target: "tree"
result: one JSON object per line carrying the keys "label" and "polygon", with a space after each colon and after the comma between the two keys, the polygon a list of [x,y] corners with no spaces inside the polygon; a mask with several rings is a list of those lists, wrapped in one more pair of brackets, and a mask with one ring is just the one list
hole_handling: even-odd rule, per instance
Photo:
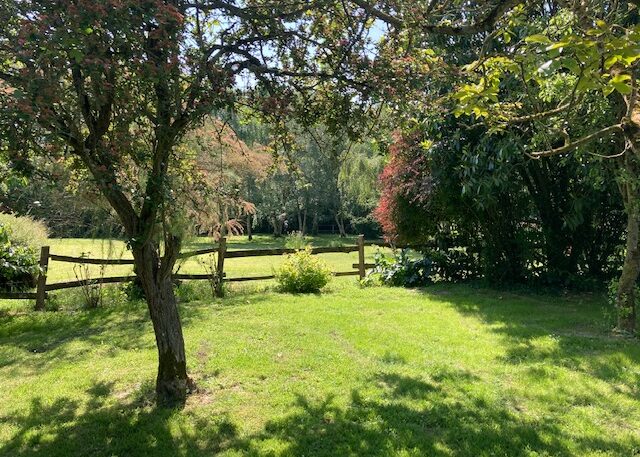
{"label": "tree", "polygon": [[264,178],[272,162],[272,157],[263,147],[254,145],[250,147],[240,139],[227,121],[223,121],[220,117],[207,116],[199,126],[187,134],[178,147],[182,158],[181,173],[185,177],[181,181],[180,198],[190,223],[195,225],[194,234],[206,233],[215,236],[227,233],[240,234],[245,230],[241,221],[255,213],[255,206],[251,201],[251,184],[257,180]]}
{"label": "tree", "polygon": [[[547,138],[547,146],[539,149],[540,143],[535,143],[525,152],[534,159],[571,154],[593,145],[606,149],[612,144],[617,146],[617,153],[600,155],[617,163],[620,194],[627,213],[626,254],[617,290],[618,330],[633,334],[636,323],[636,290],[640,268],[639,228],[640,222],[640,105],[637,82],[640,53],[639,3],[634,0],[624,1],[544,2],[505,0],[478,3],[458,2],[431,2],[421,5],[401,0],[381,2],[354,0],[365,10],[392,28],[387,54],[404,59],[427,61],[419,73],[422,78],[427,74],[435,78],[444,73],[453,74],[463,79],[449,94],[431,93],[422,105],[433,109],[444,104],[475,122],[485,123],[492,131],[530,129]],[[444,39],[453,42],[481,42],[470,63],[437,55],[429,45]],[[573,137],[570,130],[592,114],[594,105],[607,103],[616,117],[610,125],[595,126]],[[443,64],[439,68],[431,64],[437,59]],[[515,84],[521,91],[507,90]]]}
{"label": "tree", "polygon": [[[175,189],[180,176],[174,168],[179,159],[176,144],[206,115],[217,109],[233,109],[241,99],[272,114],[293,115],[288,98],[293,90],[303,91],[322,86],[322,81],[341,81],[342,93],[348,100],[350,83],[359,76],[346,65],[363,52],[362,38],[369,26],[361,14],[329,2],[294,1],[285,3],[257,0],[243,2],[211,0],[138,0],[72,1],[24,0],[0,4],[0,117],[3,146],[12,151],[67,155],[77,167],[87,171],[94,184],[119,217],[134,258],[135,270],[144,290],[156,338],[159,360],[156,390],[159,403],[183,402],[192,383],[188,376],[182,329],[172,285],[172,275],[182,242],[180,215]],[[245,78],[248,97],[243,98],[236,85],[237,77]],[[37,146],[46,143],[60,147],[44,153]]]}

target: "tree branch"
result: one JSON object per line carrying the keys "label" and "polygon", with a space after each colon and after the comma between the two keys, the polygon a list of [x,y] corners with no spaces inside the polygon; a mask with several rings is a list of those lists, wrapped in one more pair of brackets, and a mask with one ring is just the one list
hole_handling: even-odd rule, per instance
{"label": "tree branch", "polygon": [[532,158],[538,159],[539,158],[553,156],[571,152],[577,148],[593,141],[607,137],[615,133],[620,133],[624,132],[622,124],[616,124],[602,129],[598,131],[574,141],[568,143],[561,147],[547,150],[534,152],[529,154]]}
{"label": "tree branch", "polygon": [[[427,33],[450,35],[468,35],[489,31],[493,26],[504,14],[523,1],[521,0],[499,0],[482,18],[471,24],[458,26],[437,24],[417,25],[417,28]],[[404,28],[408,25],[406,21],[376,8],[366,0],[350,0],[355,4],[380,20],[389,24],[398,29]]]}

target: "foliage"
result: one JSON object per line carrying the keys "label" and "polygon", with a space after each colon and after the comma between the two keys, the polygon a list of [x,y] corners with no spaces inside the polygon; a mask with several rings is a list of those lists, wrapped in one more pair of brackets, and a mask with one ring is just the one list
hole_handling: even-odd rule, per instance
{"label": "foliage", "polygon": [[32,288],[35,284],[35,280],[40,270],[38,264],[38,259],[37,252],[32,248],[13,239],[12,231],[9,226],[0,223],[0,291],[22,291]]}
{"label": "foliage", "polygon": [[41,221],[28,216],[17,216],[13,214],[0,213],[0,224],[6,227],[10,232],[12,242],[19,245],[27,246],[35,250],[39,249],[42,246],[47,244],[49,231],[46,225]]}
{"label": "foliage", "polygon": [[251,201],[255,203],[261,230],[267,230],[270,225],[274,235],[281,236],[285,230],[285,225],[305,234],[317,234],[323,226],[334,226],[343,236],[348,232],[366,233],[372,236],[379,235],[378,223],[370,216],[378,197],[377,176],[381,168],[383,157],[369,137],[359,142],[348,140],[344,132],[334,133],[325,125],[305,126],[293,123],[287,127],[292,141],[284,148],[278,144],[271,144],[271,148],[277,155],[273,165],[266,174],[252,182],[250,194]]}
{"label": "foliage", "polygon": [[311,254],[311,247],[305,249],[289,255],[280,267],[275,271],[275,278],[281,291],[292,293],[308,293],[317,292],[327,285],[331,278],[331,272],[326,263],[317,257]]}
{"label": "foliage", "polygon": [[[548,73],[536,71],[546,60],[539,45],[525,52],[527,36],[547,26],[556,33],[581,33],[575,17],[559,7],[539,10],[532,3],[526,11],[513,5],[496,15],[496,23],[486,24],[494,33],[485,37],[467,24],[474,22],[474,15],[458,18],[464,31],[448,39],[434,34],[416,50],[398,36],[387,44],[396,48],[398,62],[413,64],[425,54],[441,60],[440,66],[428,65],[403,76],[398,113],[402,122],[389,149],[390,159],[381,175],[382,195],[376,213],[388,237],[427,244],[430,256],[458,256],[469,276],[480,275],[494,282],[534,282],[557,286],[572,285],[590,277],[601,281],[615,275],[622,260],[620,249],[624,234],[625,205],[619,195],[619,163],[594,156],[615,156],[620,150],[619,140],[581,143],[558,158],[526,155],[532,151],[561,147],[570,138],[580,138],[616,121],[622,107],[619,99],[585,91],[582,97],[572,97],[580,80],[565,68]],[[585,14],[599,14],[601,5],[589,3]],[[625,37],[624,52],[634,53]],[[590,65],[584,71],[597,71],[599,67]],[[547,51],[556,55],[561,46]],[[527,116],[542,111],[550,115]],[[523,40],[515,48],[512,41]],[[439,262],[450,266],[456,262]],[[588,55],[598,47],[591,46]]]}
{"label": "foliage", "polygon": [[586,276],[601,278],[614,274],[621,259],[616,257],[622,236],[623,209],[616,197],[617,190],[612,170],[569,157],[562,161],[544,160],[539,162],[529,160],[520,153],[526,138],[504,135],[486,140],[482,129],[465,129],[453,116],[442,118],[427,117],[409,133],[398,133],[390,149],[390,159],[381,176],[382,197],[375,213],[389,238],[396,241],[424,244],[427,255],[433,259],[440,277],[453,280],[482,276],[493,282],[520,282],[533,280],[551,285],[566,285]]}
{"label": "foliage", "polygon": [[215,235],[223,233],[240,234],[245,230],[240,221],[249,214],[255,214],[255,205],[249,200],[252,196],[252,184],[265,177],[272,162],[272,157],[265,147],[256,144],[249,146],[237,136],[234,130],[226,120],[212,116],[205,118],[202,124],[185,136],[178,148],[182,159],[178,165],[182,178],[175,183],[179,188],[181,205],[185,210],[185,223],[187,233]]}
{"label": "foliage", "polygon": [[141,285],[139,280],[135,279],[128,282],[121,287],[124,293],[130,301],[136,301],[145,299],[145,291]]}
{"label": "foliage", "polygon": [[6,180],[4,186],[0,186],[0,206],[18,215],[28,215],[47,224],[51,235],[55,237],[98,237],[105,238],[122,236],[122,229],[114,212],[110,210],[108,204],[93,187],[88,176],[73,169],[71,160],[56,160],[47,157],[37,160],[38,173],[32,172],[19,178]]}
{"label": "foliage", "polygon": [[420,259],[413,259],[408,249],[403,249],[395,252],[391,259],[380,251],[375,253],[375,268],[368,273],[368,277],[374,278],[378,278],[382,284],[391,286],[410,287],[417,287],[424,286],[432,282],[432,260],[424,256]]}
{"label": "foliage", "polygon": [[291,249],[296,249],[301,250],[306,248],[309,244],[310,239],[303,234],[302,232],[298,231],[294,231],[286,236],[284,244],[285,247]]}

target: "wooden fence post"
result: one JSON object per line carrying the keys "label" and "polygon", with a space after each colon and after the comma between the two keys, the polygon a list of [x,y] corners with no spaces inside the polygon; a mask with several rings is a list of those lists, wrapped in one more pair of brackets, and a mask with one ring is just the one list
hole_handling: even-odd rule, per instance
{"label": "wooden fence post", "polygon": [[46,289],[46,282],[50,248],[49,246],[42,246],[39,264],[40,268],[40,272],[37,279],[36,299],[35,310],[39,311],[43,311],[45,309]]}
{"label": "wooden fence post", "polygon": [[364,279],[366,273],[365,268],[365,264],[364,241],[364,235],[359,235],[357,240],[359,260],[358,267],[359,273],[359,277],[361,280]]}
{"label": "wooden fence post", "polygon": [[219,241],[218,255],[217,264],[217,272],[216,297],[223,297],[223,289],[224,267],[224,262],[226,251],[226,237],[221,237]]}

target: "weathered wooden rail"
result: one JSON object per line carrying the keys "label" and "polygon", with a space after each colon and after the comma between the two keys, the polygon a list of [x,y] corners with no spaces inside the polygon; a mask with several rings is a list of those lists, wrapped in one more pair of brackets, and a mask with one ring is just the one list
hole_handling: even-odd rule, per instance
{"label": "weathered wooden rail", "polygon": [[[105,259],[65,256],[50,253],[49,245],[41,248],[40,260],[39,264],[42,272],[37,279],[36,292],[16,292],[0,293],[0,299],[32,299],[36,301],[35,310],[44,310],[48,292],[86,286],[87,285],[120,283],[134,281],[135,275],[89,278],[72,281],[53,283],[47,283],[47,276],[50,261],[96,265],[134,265],[134,259]],[[222,238],[216,247],[182,253],[178,257],[184,259],[214,253],[218,254],[214,274],[174,274],[173,277],[178,280],[211,280],[214,276],[222,279],[218,281],[216,293],[220,296],[222,292],[223,282],[241,282],[273,279],[275,275],[263,275],[227,278],[224,271],[225,259],[265,256],[276,256],[294,253],[299,249],[284,248],[227,250],[226,238]],[[332,247],[316,247],[311,249],[311,254],[340,253],[358,252],[358,263],[351,265],[355,270],[332,272],[333,276],[359,276],[361,280],[366,275],[366,270],[374,266],[365,262],[364,250],[365,246],[375,245],[384,246],[384,243],[370,242],[365,243],[364,236],[360,234],[355,245]]]}

